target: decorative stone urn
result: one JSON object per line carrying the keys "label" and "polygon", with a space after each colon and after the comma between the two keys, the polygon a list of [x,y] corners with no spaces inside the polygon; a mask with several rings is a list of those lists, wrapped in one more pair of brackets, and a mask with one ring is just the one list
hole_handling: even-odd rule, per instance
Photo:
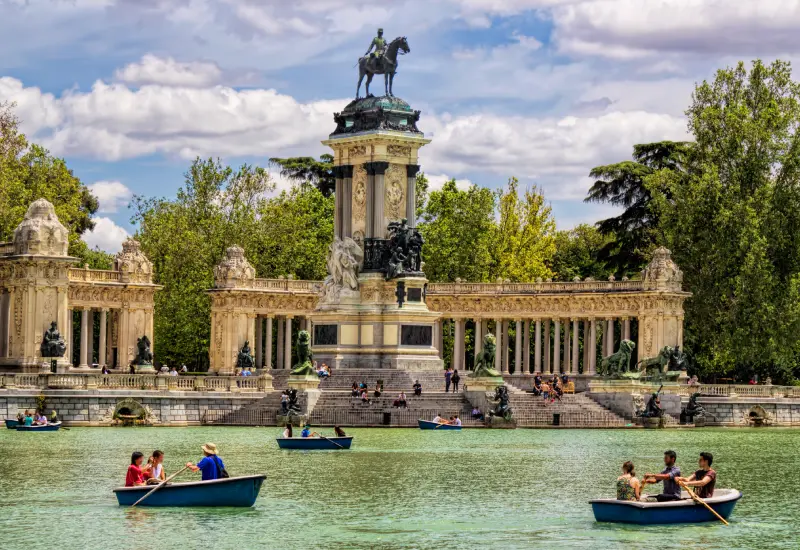
{"label": "decorative stone urn", "polygon": [[120,278],[121,282],[126,283],[130,282],[137,283],[152,283],[152,264],[141,250],[141,246],[139,242],[131,238],[127,238],[122,244],[122,251],[116,255],[114,263],[114,269],[120,272]]}
{"label": "decorative stone urn", "polygon": [[683,277],[683,273],[672,259],[670,250],[664,247],[659,247],[654,253],[651,261],[642,272],[642,276],[645,290],[663,290],[680,291]]}
{"label": "decorative stone urn", "polygon": [[53,205],[45,199],[41,198],[33,202],[27,210],[23,220],[15,229],[13,239],[15,255],[36,255],[41,256],[64,257],[68,256],[68,231],[59,221]]}
{"label": "decorative stone urn", "polygon": [[234,245],[226,249],[225,258],[214,268],[215,284],[215,288],[241,288],[250,287],[255,277],[255,270],[245,257],[244,251],[241,247]]}

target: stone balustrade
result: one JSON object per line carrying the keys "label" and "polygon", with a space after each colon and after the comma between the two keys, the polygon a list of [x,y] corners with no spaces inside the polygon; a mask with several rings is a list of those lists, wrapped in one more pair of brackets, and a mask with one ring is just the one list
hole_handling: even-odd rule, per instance
{"label": "stone balustrade", "polygon": [[498,295],[503,294],[568,293],[640,291],[644,290],[644,282],[640,280],[606,281],[586,280],[588,281],[558,282],[512,283],[429,283],[427,290],[428,295],[442,294],[446,295],[465,294]]}
{"label": "stone balustrade", "polygon": [[13,242],[0,242],[0,255],[9,255],[13,254],[14,246]]}
{"label": "stone balustrade", "polygon": [[61,374],[10,374],[0,375],[0,389],[62,389],[75,390],[98,389],[123,390],[200,392],[237,392],[262,393],[272,390],[272,380],[270,375],[245,377],[229,376],[169,376],[150,374],[118,374],[65,373]]}
{"label": "stone balustrade", "polygon": [[673,393],[684,396],[689,396],[698,391],[703,397],[756,397],[779,398],[795,398],[800,397],[800,387],[792,386],[764,385],[710,384],[688,385],[684,384],[675,388],[664,386],[664,392]]}
{"label": "stone balustrade", "polygon": [[116,283],[120,282],[120,271],[79,268],[68,268],[68,277],[70,282],[104,283]]}
{"label": "stone balustrade", "polygon": [[308,293],[317,294],[316,288],[322,284],[321,281],[285,279],[277,279],[255,278],[252,282],[252,288],[257,290],[281,291],[299,293]]}

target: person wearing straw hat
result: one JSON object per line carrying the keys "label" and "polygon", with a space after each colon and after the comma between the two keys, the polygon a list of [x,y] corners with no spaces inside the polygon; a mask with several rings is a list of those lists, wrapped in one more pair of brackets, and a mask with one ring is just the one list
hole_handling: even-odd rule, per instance
{"label": "person wearing straw hat", "polygon": [[199,461],[196,465],[189,462],[186,466],[194,472],[201,471],[203,481],[219,479],[224,477],[228,477],[223,461],[218,455],[217,446],[213,443],[206,443],[200,447],[204,454],[204,458]]}

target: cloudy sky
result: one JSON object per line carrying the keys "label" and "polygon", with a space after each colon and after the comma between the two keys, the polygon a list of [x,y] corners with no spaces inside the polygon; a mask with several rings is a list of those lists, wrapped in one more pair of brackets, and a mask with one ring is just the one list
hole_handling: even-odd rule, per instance
{"label": "cloudy sky", "polygon": [[800,51],[800,0],[6,0],[0,0],[0,100],[16,100],[25,133],[63,157],[102,201],[96,230],[86,240],[112,252],[131,231],[129,201],[132,194],[172,196],[182,183],[184,170],[195,156],[218,156],[233,164],[247,162],[262,165],[272,156],[318,155],[326,151],[320,143],[334,128],[332,114],[354,97],[357,74],[353,63],[367,48],[377,26],[385,27],[387,38],[407,35],[412,53],[402,58],[394,92],[423,112],[419,127],[434,141],[420,152],[422,167],[436,185],[450,177],[498,188],[513,174],[526,185],[540,185],[552,204],[560,228],[598,220],[611,212],[605,205],[583,205],[590,167],[629,158],[633,143],[686,137],[685,110],[695,83],[714,76],[714,70],[742,59],[795,59]]}

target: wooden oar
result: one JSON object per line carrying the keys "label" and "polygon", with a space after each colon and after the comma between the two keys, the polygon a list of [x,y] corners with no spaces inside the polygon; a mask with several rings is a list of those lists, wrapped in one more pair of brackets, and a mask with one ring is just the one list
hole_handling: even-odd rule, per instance
{"label": "wooden oar", "polygon": [[183,468],[174,474],[170,476],[147,493],[141,498],[130,507],[134,507],[143,501],[159,489],[176,476],[184,471],[190,467],[188,465]]}
{"label": "wooden oar", "polygon": [[326,440],[332,443],[342,449],[344,449],[344,447],[335,441],[332,440],[328,438],[321,434],[317,433],[317,435],[321,438]]}
{"label": "wooden oar", "polygon": [[685,483],[679,480],[678,481],[679,485],[684,488],[694,501],[703,505],[710,511],[725,525],[729,525],[729,523],[723,518],[707,503],[699,497],[693,492],[689,486],[685,485]]}

